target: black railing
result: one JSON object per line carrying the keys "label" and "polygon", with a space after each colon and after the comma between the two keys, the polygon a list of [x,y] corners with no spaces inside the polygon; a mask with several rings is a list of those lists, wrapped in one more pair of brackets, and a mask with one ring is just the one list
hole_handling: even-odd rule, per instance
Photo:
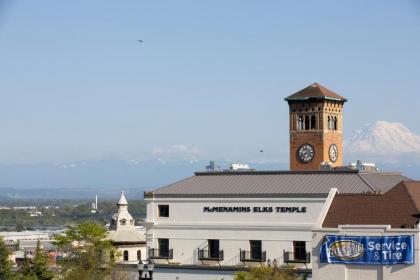
{"label": "black railing", "polygon": [[173,259],[173,249],[169,249],[169,250],[162,251],[158,249],[149,248],[148,253],[148,257],[151,259]]}
{"label": "black railing", "polygon": [[223,250],[219,251],[215,251],[203,250],[198,249],[198,260],[213,260],[220,261],[224,259],[224,254]]}
{"label": "black railing", "polygon": [[256,251],[258,252],[250,251],[240,250],[240,261],[245,262],[265,262],[266,260],[266,251]]}
{"label": "black railing", "polygon": [[304,254],[296,254],[293,252],[284,252],[284,263],[310,263],[311,261],[310,253],[308,252]]}

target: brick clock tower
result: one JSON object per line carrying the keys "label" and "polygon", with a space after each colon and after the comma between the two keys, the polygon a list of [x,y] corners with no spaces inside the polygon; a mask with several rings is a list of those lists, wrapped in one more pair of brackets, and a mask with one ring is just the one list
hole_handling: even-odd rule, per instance
{"label": "brick clock tower", "polygon": [[289,103],[290,127],[290,168],[292,171],[313,170],[319,170],[322,163],[326,162],[331,163],[333,167],[343,166],[343,120],[343,107],[347,99],[316,83],[315,83],[284,99]]}

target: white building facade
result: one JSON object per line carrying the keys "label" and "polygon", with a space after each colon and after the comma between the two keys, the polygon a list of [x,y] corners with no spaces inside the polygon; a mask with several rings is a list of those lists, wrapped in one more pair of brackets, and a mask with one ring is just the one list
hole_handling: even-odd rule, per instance
{"label": "white building facade", "polygon": [[[168,270],[179,271],[186,267],[190,270],[201,269],[200,277],[204,279],[232,279],[233,275],[231,271],[233,267],[239,270],[259,265],[276,264],[280,267],[286,265],[294,265],[301,274],[311,274],[312,229],[321,225],[338,187],[345,193],[359,193],[372,190],[375,186],[378,190],[386,191],[404,178],[398,174],[347,172],[265,172],[245,171],[243,172],[198,172],[192,177],[145,194],[145,198],[147,202],[146,235],[149,259],[157,264],[156,279],[168,279]],[[226,274],[212,278],[211,271],[215,266],[226,270]],[[179,279],[197,279],[197,274],[190,278],[184,272]],[[208,267],[208,272],[202,269]],[[381,183],[374,186],[374,182]]]}

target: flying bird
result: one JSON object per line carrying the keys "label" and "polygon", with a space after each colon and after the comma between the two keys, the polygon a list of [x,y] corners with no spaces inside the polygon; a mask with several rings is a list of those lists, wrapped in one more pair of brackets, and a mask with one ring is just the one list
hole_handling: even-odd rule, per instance
{"label": "flying bird", "polygon": [[138,40],[139,43],[143,43],[143,40]]}
{"label": "flying bird", "polygon": [[260,152],[261,153],[265,152],[261,149]]}

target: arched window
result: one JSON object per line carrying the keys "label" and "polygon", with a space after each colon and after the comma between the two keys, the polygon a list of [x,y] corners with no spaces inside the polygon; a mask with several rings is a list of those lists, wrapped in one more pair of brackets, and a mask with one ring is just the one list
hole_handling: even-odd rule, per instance
{"label": "arched window", "polygon": [[316,117],[317,116],[313,115],[311,117],[311,129],[316,129]]}
{"label": "arched window", "polygon": [[138,250],[137,253],[137,260],[140,261],[141,261],[141,250]]}
{"label": "arched window", "polygon": [[329,130],[333,130],[335,129],[334,126],[335,126],[334,121],[334,117],[330,116],[328,118],[328,128]]}
{"label": "arched window", "polygon": [[337,117],[334,117],[334,130],[337,130],[338,128],[337,121]]}
{"label": "arched window", "polygon": [[305,128],[303,129],[308,130],[310,129],[310,116],[306,115],[305,118],[305,125],[304,123]]}
{"label": "arched window", "polygon": [[124,261],[128,261],[129,259],[129,254],[127,250],[126,249],[123,253],[123,259]]}
{"label": "arched window", "polygon": [[298,121],[298,130],[303,130],[304,128],[304,124],[303,117],[301,116],[299,116]]}

